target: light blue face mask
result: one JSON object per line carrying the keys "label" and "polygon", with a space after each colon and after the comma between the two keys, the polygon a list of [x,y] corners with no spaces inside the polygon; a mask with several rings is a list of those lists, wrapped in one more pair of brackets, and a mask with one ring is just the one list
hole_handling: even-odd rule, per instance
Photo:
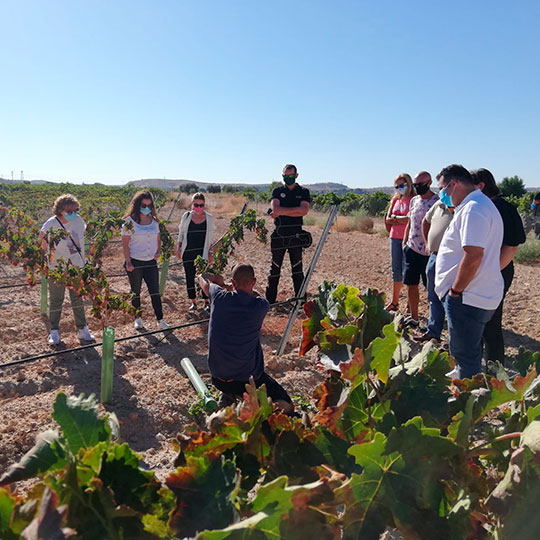
{"label": "light blue face mask", "polygon": [[147,215],[151,213],[151,208],[147,208],[149,207],[145,208],[141,208],[140,211],[143,215]]}
{"label": "light blue face mask", "polygon": [[406,195],[408,188],[405,186],[403,187],[396,188],[397,192],[401,195],[403,196]]}
{"label": "light blue face mask", "polygon": [[74,221],[78,215],[78,212],[76,211],[72,211],[74,212],[67,212],[64,214],[65,218],[69,221]]}
{"label": "light blue face mask", "polygon": [[448,195],[445,188],[442,188],[439,192],[439,198],[442,203],[448,207],[453,207],[451,196]]}

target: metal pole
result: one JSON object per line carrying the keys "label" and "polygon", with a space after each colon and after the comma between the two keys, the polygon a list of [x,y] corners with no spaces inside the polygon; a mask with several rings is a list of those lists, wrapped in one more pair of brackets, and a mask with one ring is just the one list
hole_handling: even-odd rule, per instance
{"label": "metal pole", "polygon": [[[331,209],[326,223],[314,253],[299,292],[297,296],[301,299],[303,299],[306,293],[308,285],[325,243],[327,236],[334,221],[337,215],[339,205],[333,205]],[[288,342],[288,337],[295,321],[302,302],[299,299],[295,304],[290,314],[288,322],[277,350],[276,354],[280,356],[282,355]]]}
{"label": "metal pole", "polygon": [[200,377],[197,371],[187,356],[181,360],[181,365],[196,391],[200,395],[203,400],[206,410],[214,410],[217,408],[217,404],[214,398],[210,395],[206,386]]}

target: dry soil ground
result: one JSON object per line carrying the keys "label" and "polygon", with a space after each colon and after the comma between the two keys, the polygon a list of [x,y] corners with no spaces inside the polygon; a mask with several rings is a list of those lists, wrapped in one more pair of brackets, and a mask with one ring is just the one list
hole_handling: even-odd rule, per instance
{"label": "dry soil ground", "polygon": [[[194,421],[187,410],[197,397],[180,365],[182,357],[188,356],[205,379],[209,378],[206,363],[206,323],[174,332],[164,338],[160,335],[136,338],[116,345],[113,401],[105,409],[116,412],[121,424],[121,438],[140,453],[144,462],[162,479],[173,467],[174,451],[169,441],[188,423]],[[76,394],[100,394],[100,347],[46,359],[10,368],[0,368],[0,474],[31,447],[38,433],[55,425],[50,415],[57,391]],[[322,280],[333,280],[363,288],[372,287],[389,293],[391,286],[388,242],[380,222],[376,221],[373,233],[331,231],[309,288],[312,294]],[[39,316],[39,287],[2,289],[0,334],[2,338],[0,357],[2,363],[51,350],[46,343],[47,322]],[[287,321],[287,315],[271,311],[265,320],[262,339],[267,369],[291,394],[299,393],[309,397],[323,376],[318,368],[314,350],[301,359],[297,355],[302,318],[297,318],[286,353],[279,358],[274,354]],[[520,344],[532,350],[540,350],[540,305],[535,287],[540,281],[540,265],[516,265],[516,277],[507,298],[504,317],[505,337],[509,355],[515,354]],[[182,266],[172,266],[164,297],[166,320],[172,325],[188,321],[186,294]],[[233,260],[249,262],[255,266],[260,288],[264,290],[270,259],[269,247],[259,244],[249,232],[245,242],[237,250]],[[67,297],[60,328],[65,348],[79,346]],[[122,273],[120,244],[113,242],[106,250],[104,270],[109,275]],[[134,334],[132,319],[116,313],[108,323],[115,328],[117,338]],[[3,266],[0,270],[0,285],[24,281],[19,268]],[[286,260],[280,287],[280,300],[292,296],[290,268]],[[226,230],[233,208],[215,208],[218,234]],[[156,329],[148,299],[143,293],[143,306],[148,329]],[[127,277],[111,278],[115,292],[128,292]],[[89,324],[97,339],[101,340],[100,322],[89,318]],[[314,226],[309,227],[316,243],[322,231]],[[304,255],[306,267],[313,253],[313,246]],[[421,313],[428,314],[423,290]],[[178,222],[181,214],[177,211],[172,219]],[[203,311],[195,317],[205,317]],[[260,206],[259,215],[266,209]]]}

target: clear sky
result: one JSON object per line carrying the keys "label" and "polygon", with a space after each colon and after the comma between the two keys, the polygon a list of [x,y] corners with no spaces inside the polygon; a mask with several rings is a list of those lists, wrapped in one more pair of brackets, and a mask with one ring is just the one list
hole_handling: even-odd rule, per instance
{"label": "clear sky", "polygon": [[518,174],[528,186],[540,186],[540,39],[540,1],[436,1],[201,0],[0,0],[1,44],[0,51],[0,175],[38,179],[117,183],[143,178],[182,178],[202,181],[261,183],[279,179],[285,162],[298,164],[300,182],[337,181],[356,188],[389,185],[397,173],[427,170],[436,175],[444,165],[457,162],[471,168],[486,167],[499,179]]}

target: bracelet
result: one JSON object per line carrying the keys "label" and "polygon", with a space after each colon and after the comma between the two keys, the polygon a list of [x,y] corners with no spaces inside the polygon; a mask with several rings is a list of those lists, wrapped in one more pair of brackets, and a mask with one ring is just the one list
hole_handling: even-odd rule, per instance
{"label": "bracelet", "polygon": [[463,292],[464,291],[458,291],[451,287],[450,290],[451,293],[456,296],[462,296]]}

